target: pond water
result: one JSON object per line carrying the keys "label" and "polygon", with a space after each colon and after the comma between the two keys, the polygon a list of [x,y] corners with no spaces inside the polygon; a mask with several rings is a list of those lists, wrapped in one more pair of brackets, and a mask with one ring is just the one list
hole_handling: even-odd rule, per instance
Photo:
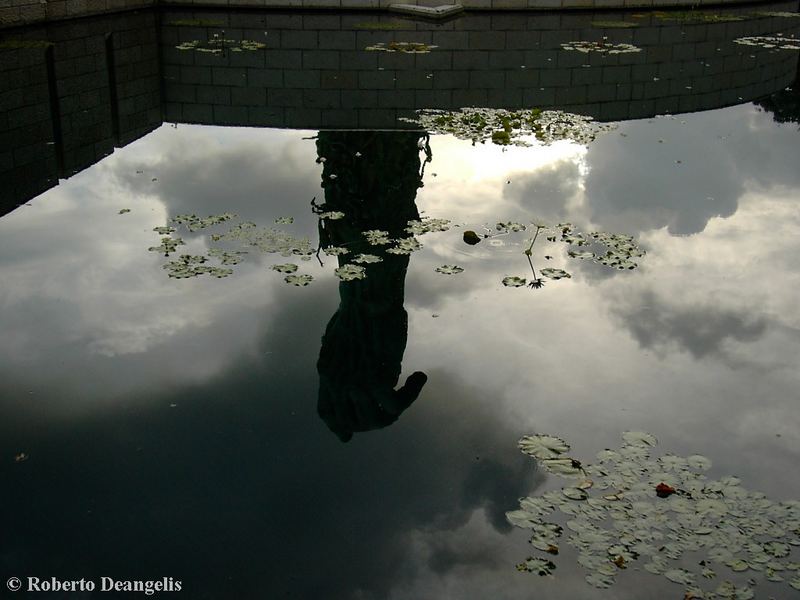
{"label": "pond water", "polygon": [[[695,585],[727,598],[797,598],[800,536],[798,460],[800,456],[798,262],[800,143],[796,95],[791,88],[765,98],[709,110],[582,126],[546,141],[525,135],[521,147],[417,130],[290,129],[165,123],[0,218],[0,465],[2,528],[0,576],[135,579],[175,578],[189,598],[575,598],[664,599],[700,597]],[[714,566],[715,579],[700,576],[711,547],[690,548],[656,575],[645,569],[649,557],[630,540],[608,553],[617,570],[613,587],[592,585],[568,536],[569,514],[546,518],[565,527],[556,556],[529,545],[530,532],[506,519],[522,497],[538,497],[603,476],[595,470],[565,481],[519,450],[521,436],[546,433],[570,442],[570,455],[587,467],[602,449],[621,447],[623,432],[648,432],[659,440],[653,455],[693,456],[710,481],[736,475],[744,488],[766,494],[738,507],[731,492],[715,494],[728,505],[670,513],[682,526],[656,525],[655,554],[716,518],[710,539],[739,519],[762,516],[780,531],[751,530]],[[607,251],[602,244],[577,245],[579,231],[632,236],[621,270],[570,253]],[[661,499],[647,482],[651,506],[693,497],[682,465],[663,475],[681,493]],[[552,574],[543,576],[514,567],[533,555],[553,561]],[[628,447],[649,448],[650,437],[627,434]],[[341,280],[335,271],[346,264],[361,279]],[[570,277],[547,278],[544,269],[564,269]],[[672,564],[697,575],[683,582]],[[728,579],[740,588],[736,594],[718,586]],[[746,55],[777,50],[747,46]],[[50,597],[93,597],[89,591]]]}

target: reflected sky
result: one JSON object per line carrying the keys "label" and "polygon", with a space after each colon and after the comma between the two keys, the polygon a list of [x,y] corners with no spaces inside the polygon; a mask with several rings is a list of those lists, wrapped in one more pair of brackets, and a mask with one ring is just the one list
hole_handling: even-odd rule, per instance
{"label": "reflected sky", "polygon": [[[194,598],[260,598],[266,588],[276,597],[384,598],[605,598],[572,574],[570,554],[559,556],[560,577],[552,582],[514,571],[514,564],[531,553],[524,532],[512,531],[502,516],[523,496],[561,483],[538,473],[516,447],[518,436],[538,430],[570,439],[578,457],[588,459],[600,448],[616,446],[624,429],[649,429],[672,453],[709,455],[716,463],[712,475],[737,474],[747,486],[781,499],[800,497],[795,471],[800,440],[796,399],[800,320],[794,293],[798,286],[797,130],[748,105],[706,113],[623,123],[586,148],[570,143],[506,149],[435,136],[415,207],[423,215],[452,219],[457,228],[420,237],[424,249],[411,255],[404,273],[407,336],[399,381],[420,370],[429,376],[417,399],[391,426],[341,442],[317,415],[321,338],[341,302],[334,257],[297,263],[316,280],[307,288],[290,287],[269,266],[285,259],[252,251],[228,279],[170,280],[161,266],[165,259],[146,249],[159,241],[152,229],[178,213],[215,214],[228,211],[267,227],[282,215],[295,217],[289,231],[317,243],[317,221],[309,202],[324,198],[315,132],[181,126],[160,128],[0,220],[0,433],[3,529],[2,572],[20,573],[34,563],[43,575],[177,576],[186,582]],[[464,229],[535,218],[636,235],[648,253],[635,272],[617,272],[566,257],[566,246],[536,242],[534,264],[566,268],[574,276],[537,290],[504,288],[504,275],[528,276],[524,235],[496,237],[471,247],[460,241]],[[637,585],[654,585],[648,575],[632,571],[620,577],[613,598],[636,598]],[[202,254],[209,244],[205,232],[183,234],[189,252]],[[433,271],[441,264],[460,264],[466,271],[449,277]],[[677,587],[648,597],[673,597]],[[13,462],[20,451],[30,460]]]}

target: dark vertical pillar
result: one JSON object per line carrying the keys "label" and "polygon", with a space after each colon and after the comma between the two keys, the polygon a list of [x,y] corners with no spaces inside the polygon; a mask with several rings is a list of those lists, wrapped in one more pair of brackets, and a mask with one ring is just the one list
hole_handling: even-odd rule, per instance
{"label": "dark vertical pillar", "polygon": [[119,101],[118,96],[117,83],[113,33],[108,33],[105,37],[105,49],[108,83],[112,133],[115,145],[121,146],[120,135]]}
{"label": "dark vertical pillar", "polygon": [[49,99],[53,134],[53,139],[56,155],[57,171],[60,178],[65,177],[64,143],[63,138],[60,107],[57,82],[55,70],[54,47],[51,45],[45,49],[45,58],[47,75]]}

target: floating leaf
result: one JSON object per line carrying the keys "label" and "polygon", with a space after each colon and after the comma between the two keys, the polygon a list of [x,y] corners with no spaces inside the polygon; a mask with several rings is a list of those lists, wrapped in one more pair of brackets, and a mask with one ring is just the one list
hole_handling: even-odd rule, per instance
{"label": "floating leaf", "polygon": [[412,237],[413,238],[403,238],[394,241],[394,245],[390,248],[386,250],[388,253],[399,254],[409,254],[422,248],[422,244]]}
{"label": "floating leaf", "polygon": [[160,252],[167,256],[168,256],[172,253],[176,252],[177,246],[185,244],[181,238],[162,237],[160,246],[149,247],[148,251]]}
{"label": "floating leaf", "polygon": [[292,285],[302,287],[308,286],[313,280],[313,276],[306,274],[302,274],[298,275],[287,275],[284,279],[286,282]]}
{"label": "floating leaf", "polygon": [[445,274],[447,275],[458,274],[464,271],[464,268],[456,265],[442,265],[434,270],[439,273]]}
{"label": "floating leaf", "polygon": [[800,41],[792,36],[749,36],[733,39],[734,43],[744,45],[755,46],[768,49],[789,50],[800,50]]}
{"label": "floating leaf", "polygon": [[598,42],[592,41],[574,41],[561,44],[562,49],[569,51],[577,51],[583,53],[587,53],[591,52],[607,54],[637,53],[642,49],[631,44],[623,43],[614,44],[602,41]]}
{"label": "floating leaf", "polygon": [[545,435],[526,435],[519,440],[518,445],[522,452],[533,457],[541,459],[547,459],[556,458],[570,449],[569,445],[563,440],[557,437]]}
{"label": "floating leaf", "polygon": [[237,251],[230,252],[215,248],[208,251],[208,255],[217,258],[224,265],[234,265],[239,264],[242,260],[241,256],[247,252]]}
{"label": "floating leaf", "polygon": [[653,435],[646,432],[632,431],[627,431],[622,434],[623,441],[629,444],[637,446],[654,446],[658,444],[657,439]]}
{"label": "floating leaf", "polygon": [[586,582],[595,587],[601,589],[605,589],[610,587],[615,582],[613,575],[602,573],[596,572],[585,576]]}
{"label": "floating leaf", "polygon": [[131,211],[131,209],[125,208],[119,210],[118,214],[122,215],[123,214],[130,213]]}
{"label": "floating leaf", "polygon": [[526,230],[526,226],[523,224],[515,222],[498,222],[496,225],[496,230],[501,233],[518,232]]}
{"label": "floating leaf", "polygon": [[413,220],[409,221],[405,231],[413,235],[421,235],[432,232],[444,232],[449,230],[451,221],[447,219],[425,217],[420,220]]}
{"label": "floating leaf", "polygon": [[588,497],[588,493],[583,489],[575,487],[568,487],[562,489],[563,495],[568,498],[574,500],[586,500]]}
{"label": "floating leaf", "polygon": [[638,27],[638,24],[636,23],[624,21],[616,21],[610,20],[608,21],[592,21],[591,24],[593,27],[602,28],[631,28]]}
{"label": "floating leaf", "polygon": [[552,458],[542,460],[540,464],[549,472],[557,475],[566,476],[571,476],[583,474],[580,462],[568,457],[563,458]]}
{"label": "floating leaf", "polygon": [[230,213],[225,213],[218,215],[211,215],[205,218],[201,218],[193,214],[188,214],[178,215],[171,219],[174,223],[186,225],[187,229],[191,232],[210,227],[233,219],[237,215]]}
{"label": "floating leaf", "polygon": [[295,221],[293,217],[280,217],[275,219],[275,223],[278,224],[291,224]]}
{"label": "floating leaf", "polygon": [[433,109],[419,110],[417,118],[401,118],[401,120],[413,123],[432,133],[449,133],[460,139],[483,143],[487,141],[502,145],[514,144],[520,146],[530,146],[529,142],[521,138],[533,135],[542,144],[549,144],[559,140],[568,139],[582,144],[592,142],[598,133],[614,129],[614,124],[598,124],[589,117],[558,111],[543,111],[539,109],[510,111],[503,109],[468,107],[455,111]]}
{"label": "floating leaf", "polygon": [[369,244],[374,245],[386,245],[390,243],[389,233],[387,231],[379,230],[368,230],[363,232],[364,237],[366,238]]}
{"label": "floating leaf", "polygon": [[329,211],[327,212],[323,212],[318,214],[319,219],[334,220],[339,220],[345,217],[345,212],[335,211]]}
{"label": "floating leaf", "polygon": [[438,46],[426,44],[421,42],[400,42],[395,41],[387,43],[380,42],[365,48],[366,51],[380,51],[392,53],[397,52],[411,54],[421,54],[428,53],[432,50],[438,47]]}
{"label": "floating leaf", "polygon": [[521,277],[513,276],[505,276],[502,281],[503,285],[507,287],[523,287],[526,283],[526,279]]}
{"label": "floating leaf", "polygon": [[282,273],[293,273],[298,270],[298,266],[294,264],[290,263],[280,264],[272,265],[270,268],[275,271]]}
{"label": "floating leaf", "polygon": [[357,265],[347,264],[333,270],[335,275],[343,281],[350,281],[360,279],[364,279],[366,275],[365,272],[365,268]]}
{"label": "floating leaf", "polygon": [[710,469],[712,465],[712,461],[705,456],[697,455],[692,455],[686,458],[689,467],[696,470],[700,470],[704,471]]}
{"label": "floating leaf", "polygon": [[684,569],[673,569],[665,572],[664,575],[666,578],[675,583],[686,585],[694,583],[694,576],[688,571]]}
{"label": "floating leaf", "polygon": [[517,565],[517,570],[536,573],[541,576],[551,575],[553,570],[556,568],[555,564],[548,560],[539,558],[529,557],[524,562]]}
{"label": "floating leaf", "polygon": [[549,278],[556,280],[564,278],[571,278],[571,275],[565,271],[561,269],[551,268],[545,268],[541,270],[541,274]]}
{"label": "floating leaf", "polygon": [[380,262],[384,259],[377,256],[370,254],[360,254],[355,257],[352,260],[357,263],[368,264]]}
{"label": "floating leaf", "polygon": [[211,267],[204,264],[207,260],[206,256],[192,255],[181,255],[178,260],[171,261],[162,266],[167,270],[169,278],[181,279],[195,277],[205,274],[218,278],[223,278],[232,274],[233,270],[216,267]]}
{"label": "floating leaf", "polygon": [[524,510],[519,510],[515,511],[510,511],[506,513],[506,519],[513,525],[520,528],[531,529],[541,522],[539,516]]}

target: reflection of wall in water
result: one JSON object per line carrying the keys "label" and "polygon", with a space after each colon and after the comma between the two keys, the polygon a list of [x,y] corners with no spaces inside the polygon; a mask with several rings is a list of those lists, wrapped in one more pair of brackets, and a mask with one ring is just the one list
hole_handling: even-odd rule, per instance
{"label": "reflection of wall in water", "polygon": [[[168,120],[193,123],[310,128],[405,128],[397,119],[421,108],[457,109],[463,106],[524,107],[557,107],[610,121],[715,108],[764,97],[792,83],[798,68],[798,52],[770,51],[732,43],[737,36],[800,32],[800,20],[761,16],[738,22],[676,23],[649,17],[632,29],[593,29],[591,21],[621,19],[623,15],[606,13],[511,15],[472,14],[438,25],[367,14],[188,12],[166,11],[161,19],[153,12],[143,11],[15,30],[14,37],[53,42],[50,79],[45,47],[0,50],[0,204],[4,213],[55,184],[58,177],[75,173],[161,124],[163,112]],[[175,49],[179,42],[204,39],[224,29],[226,38],[244,38],[267,42],[264,50],[227,53],[223,56]],[[603,57],[559,50],[559,43],[580,39],[596,39],[607,34],[611,41],[635,43],[643,52]],[[440,46],[429,54],[409,55],[364,51],[365,46],[390,40],[419,41]],[[364,26],[380,21],[399,22],[404,29],[393,31],[370,30]],[[173,21],[199,19],[220,23],[213,27],[175,25]],[[796,10],[796,2],[759,6],[760,10]]]}
{"label": "reflection of wall in water", "polygon": [[[370,17],[362,15],[265,14],[260,16],[231,13],[198,13],[193,17],[218,20],[218,27],[165,27],[162,35],[168,119],[185,122],[308,128],[397,128],[397,117],[410,115],[414,109],[483,106],[511,108],[553,106],[607,120],[642,118],[661,113],[704,110],[751,100],[785,87],[793,79],[798,59],[797,52],[773,52],[732,43],[738,36],[800,32],[798,19],[760,17],[731,22],[676,22],[650,17],[632,29],[599,29],[591,26],[591,21],[623,19],[621,14],[467,15],[443,26],[390,19],[403,24],[400,31],[359,30]],[[209,38],[224,29],[227,37],[251,39],[268,43],[263,52],[227,53],[226,57],[175,49],[183,41]],[[613,42],[631,43],[643,49],[638,53],[611,55],[586,54],[560,50],[561,43],[577,40],[598,40],[605,35]],[[414,55],[363,51],[368,45],[395,40],[422,42],[439,46],[430,53]],[[771,5],[761,10],[797,10],[795,4]]]}
{"label": "reflection of wall in water", "polygon": [[3,0],[0,9],[0,27],[22,25],[82,16],[93,15],[152,6],[157,3],[157,0]]}
{"label": "reflection of wall in water", "polygon": [[0,120],[0,209],[4,212],[55,185],[60,177],[65,177],[87,168],[112,152],[115,146],[122,146],[140,137],[161,124],[161,103],[156,18],[153,12],[126,15],[122,18],[102,18],[85,20],[58,27],[25,29],[24,38],[31,47],[0,50],[0,96],[4,110]]}

